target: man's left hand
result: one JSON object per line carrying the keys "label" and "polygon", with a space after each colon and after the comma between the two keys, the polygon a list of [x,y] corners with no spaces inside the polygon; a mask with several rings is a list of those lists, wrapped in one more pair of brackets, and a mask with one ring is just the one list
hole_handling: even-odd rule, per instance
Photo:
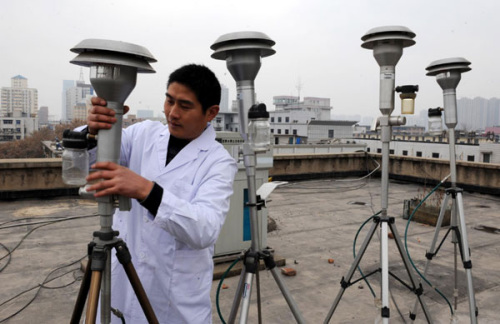
{"label": "man's left hand", "polygon": [[90,167],[97,170],[95,172],[91,172],[86,179],[88,183],[92,183],[85,189],[88,191],[97,191],[94,195],[96,197],[100,197],[108,195],[119,195],[131,198],[134,198],[140,201],[146,199],[153,187],[154,183],[146,179],[127,168],[112,162],[98,162]]}

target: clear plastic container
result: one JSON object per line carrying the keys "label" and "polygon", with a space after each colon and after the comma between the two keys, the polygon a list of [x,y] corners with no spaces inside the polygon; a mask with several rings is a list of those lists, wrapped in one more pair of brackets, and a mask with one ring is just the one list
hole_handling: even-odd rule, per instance
{"label": "clear plastic container", "polygon": [[270,125],[268,119],[264,118],[258,118],[260,119],[251,120],[248,127],[249,143],[255,151],[265,151],[269,150],[270,144]]}
{"label": "clear plastic container", "polygon": [[75,185],[82,186],[86,184],[86,178],[89,172],[89,157],[88,153],[86,149],[78,149],[66,147],[62,155],[62,178],[64,183],[70,185]]}

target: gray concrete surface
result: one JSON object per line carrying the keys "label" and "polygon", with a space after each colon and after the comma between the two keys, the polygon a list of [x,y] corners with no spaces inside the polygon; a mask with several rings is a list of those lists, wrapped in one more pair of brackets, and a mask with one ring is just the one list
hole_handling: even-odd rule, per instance
{"label": "gray concrete surface", "polygon": [[[77,261],[86,255],[87,244],[92,238],[92,232],[98,229],[99,218],[95,216],[96,203],[72,197],[62,197],[57,199],[43,200],[0,201],[0,242],[11,250],[27,235],[9,259],[4,250],[0,254],[0,297],[0,323],[67,323],[70,319],[82,275]],[[268,202],[269,216],[276,220],[278,229],[268,234],[268,243],[298,274],[293,277],[281,277],[295,300],[307,323],[322,323],[340,288],[340,281],[353,263],[353,239],[361,224],[380,208],[380,183],[378,179],[365,179],[360,181],[334,181],[330,180],[295,182],[279,188],[272,193]],[[500,235],[476,229],[485,226],[499,228],[500,197],[464,192],[464,200],[469,244],[472,252],[473,276],[480,323],[500,323],[498,308],[500,304]],[[346,290],[330,323],[374,323],[379,313],[375,300],[365,282],[359,282]],[[264,323],[295,323],[294,318],[270,271],[260,271],[262,316]],[[431,264],[428,277],[453,303],[454,280],[453,245],[448,238]],[[419,185],[397,182],[390,182],[389,215],[395,217],[398,231],[402,240],[407,222],[402,218],[403,200],[416,197],[423,187]],[[419,269],[423,269],[425,252],[429,249],[434,233],[434,227],[412,222],[409,228],[408,245],[412,257]],[[393,300],[391,307],[391,323],[409,323],[407,315],[415,301],[414,294],[392,278],[390,283]],[[435,323],[450,323],[450,311],[446,302],[424,285],[424,298]],[[469,323],[466,283],[463,268],[459,262],[458,271],[458,292],[457,323]],[[378,269],[380,258],[378,230],[361,261],[361,267],[365,273]],[[228,319],[239,277],[235,276],[224,280],[228,288],[220,291],[219,301],[222,314]],[[389,240],[390,271],[408,283],[406,272],[393,240]],[[48,224],[35,230],[39,226],[46,223],[8,227],[24,222],[23,218],[29,217],[40,223],[58,217],[76,217],[86,217]],[[248,323],[257,323],[256,288],[254,284]],[[221,323],[215,304],[216,290],[220,280],[214,280],[212,291],[214,323]],[[380,298],[380,282],[378,273],[368,279],[376,294]],[[51,271],[75,260],[75,264],[56,271],[49,278],[60,277],[40,286]],[[372,223],[368,223],[358,235],[358,249],[364,239]],[[2,321],[26,305],[25,309],[10,319]],[[419,310],[416,323],[426,322]],[[11,298],[35,286],[35,288],[8,302]],[[403,320],[398,313],[397,308],[405,315]],[[333,264],[328,263],[329,258],[335,259]],[[441,228],[442,236],[448,228]],[[359,278],[359,273],[355,273],[354,279]]]}

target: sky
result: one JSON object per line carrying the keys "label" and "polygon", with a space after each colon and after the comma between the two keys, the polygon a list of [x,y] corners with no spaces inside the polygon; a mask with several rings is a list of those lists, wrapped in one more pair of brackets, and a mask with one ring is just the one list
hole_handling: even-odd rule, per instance
{"label": "sky", "polygon": [[[443,105],[442,92],[434,77],[426,76],[426,67],[435,60],[460,56],[471,62],[471,71],[463,74],[457,90],[457,97],[500,97],[499,75],[500,0],[425,0],[415,1],[393,0],[200,0],[89,0],[85,1],[63,0],[0,0],[0,29],[2,44],[0,51],[0,87],[10,87],[10,79],[18,74],[28,78],[28,87],[38,89],[39,106],[48,106],[50,115],[57,119],[61,117],[62,87],[63,80],[79,80],[81,67],[69,63],[76,55],[69,50],[84,39],[93,38],[121,41],[140,45],[148,49],[158,61],[152,64],[156,74],[138,74],[137,85],[125,103],[131,107],[132,113],[140,109],[147,109],[162,113],[166,83],[169,73],[187,63],[204,64],[213,70],[221,82],[229,88],[231,101],[236,95],[236,84],[227,69],[224,61],[212,59],[210,46],[223,34],[241,31],[257,31],[263,33],[276,42],[273,48],[277,54],[262,59],[262,65],[255,81],[257,100],[266,104],[269,110],[273,110],[272,97],[280,95],[330,98],[334,115],[381,116],[378,106],[379,94],[379,68],[372,51],[361,48],[361,38],[370,29],[381,26],[405,26],[416,33],[416,45],[403,49],[403,54],[396,67],[396,85],[419,84],[416,102],[416,112]],[[88,82],[89,69],[83,68],[84,80]],[[394,115],[399,114],[400,105],[397,97]]]}

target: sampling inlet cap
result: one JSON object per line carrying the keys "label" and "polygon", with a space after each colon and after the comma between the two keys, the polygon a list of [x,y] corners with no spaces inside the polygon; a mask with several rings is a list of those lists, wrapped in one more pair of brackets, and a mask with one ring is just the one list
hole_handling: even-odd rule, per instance
{"label": "sampling inlet cap", "polygon": [[412,39],[417,35],[407,27],[401,26],[383,26],[371,29],[361,38],[364,42],[361,46],[366,49],[373,49],[376,44],[380,41],[396,40],[401,41],[402,47],[408,47],[414,45],[416,42]]}
{"label": "sampling inlet cap", "polygon": [[81,66],[89,67],[98,64],[122,65],[137,68],[137,72],[142,73],[155,73],[155,71],[148,63],[157,61],[147,49],[141,46],[129,43],[118,41],[99,39],[86,39],[77,44],[75,47],[71,48],[71,51],[79,55],[69,62]]}
{"label": "sampling inlet cap", "polygon": [[453,71],[461,73],[467,72],[472,69],[468,66],[472,63],[463,58],[459,57],[449,58],[434,61],[434,62],[430,63],[426,70],[428,71],[426,75],[429,76],[435,76],[444,72]]}
{"label": "sampling inlet cap", "polygon": [[262,32],[250,31],[243,31],[241,32],[236,32],[225,34],[219,37],[210,48],[215,52],[210,56],[215,59],[226,60],[228,52],[238,50],[258,50],[261,58],[273,55],[276,51],[272,47],[276,43]]}

